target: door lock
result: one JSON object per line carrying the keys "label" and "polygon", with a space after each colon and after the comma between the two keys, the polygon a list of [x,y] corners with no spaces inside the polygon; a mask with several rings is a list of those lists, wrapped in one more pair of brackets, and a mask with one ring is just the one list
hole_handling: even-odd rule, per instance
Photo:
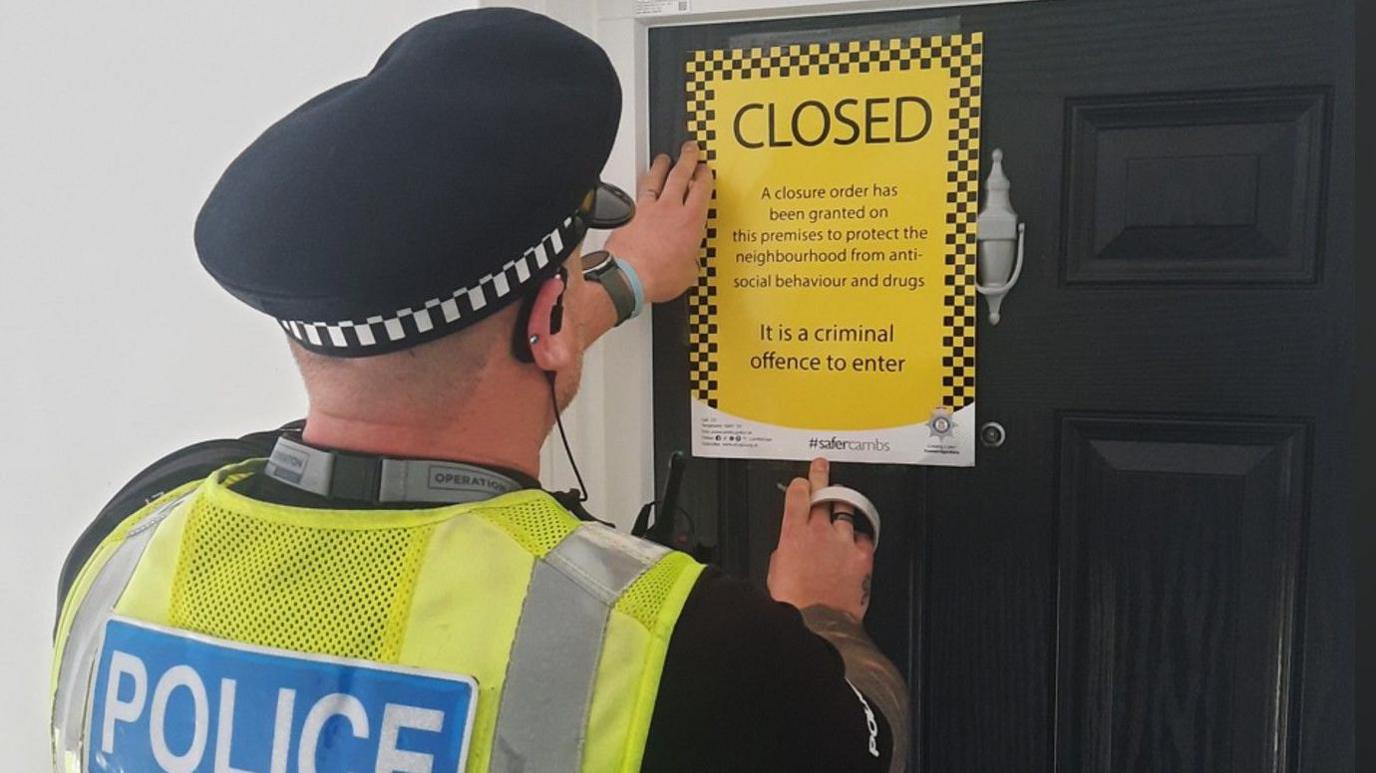
{"label": "door lock", "polygon": [[985,447],[994,448],[1002,446],[1006,439],[1006,431],[1002,425],[997,422],[991,421],[985,423],[981,426],[979,435],[982,443]]}

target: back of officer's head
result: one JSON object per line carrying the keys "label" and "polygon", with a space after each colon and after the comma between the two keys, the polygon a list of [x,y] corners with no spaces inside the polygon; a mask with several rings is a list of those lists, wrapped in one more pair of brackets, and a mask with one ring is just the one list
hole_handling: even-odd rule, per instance
{"label": "back of officer's head", "polygon": [[470,384],[500,356],[508,364],[518,310],[573,254],[587,227],[577,215],[608,157],[620,114],[620,86],[605,53],[591,40],[544,16],[515,9],[482,9],[438,16],[413,27],[391,44],[368,74],[327,89],[271,125],[232,162],[210,194],[197,219],[194,238],[201,263],[228,292],[275,319],[292,344],[309,384],[329,379],[396,381],[406,374],[457,387]]}

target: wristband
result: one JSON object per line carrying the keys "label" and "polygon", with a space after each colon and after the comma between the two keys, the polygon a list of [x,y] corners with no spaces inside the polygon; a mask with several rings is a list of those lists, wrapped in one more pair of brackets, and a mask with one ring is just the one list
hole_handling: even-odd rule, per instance
{"label": "wristband", "polygon": [[629,318],[634,318],[640,315],[647,304],[646,294],[642,283],[637,271],[629,261],[616,259],[616,264],[624,273],[636,302]]}

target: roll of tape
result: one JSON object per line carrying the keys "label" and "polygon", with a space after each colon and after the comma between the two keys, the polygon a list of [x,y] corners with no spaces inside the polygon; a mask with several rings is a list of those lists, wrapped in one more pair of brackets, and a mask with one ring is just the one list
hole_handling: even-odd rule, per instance
{"label": "roll of tape", "polygon": [[821,488],[813,492],[811,502],[814,505],[825,503],[840,503],[850,505],[856,512],[867,520],[873,533],[876,549],[879,543],[880,533],[880,518],[878,510],[866,496],[859,492],[846,486],[834,485]]}

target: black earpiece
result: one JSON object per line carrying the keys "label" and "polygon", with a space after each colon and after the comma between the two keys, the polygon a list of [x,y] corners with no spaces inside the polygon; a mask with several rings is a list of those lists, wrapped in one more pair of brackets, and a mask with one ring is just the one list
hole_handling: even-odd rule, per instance
{"label": "black earpiece", "polygon": [[568,278],[568,272],[566,268],[562,267],[557,271],[562,284],[560,292],[551,310],[550,321],[550,331],[551,335],[556,334],[561,331],[564,311],[564,294],[567,288]]}
{"label": "black earpiece", "polygon": [[519,361],[525,363],[534,363],[534,358],[531,347],[532,343],[527,332],[529,320],[534,303],[535,294],[531,293],[521,304],[516,323],[513,330],[512,351],[514,357]]}
{"label": "black earpiece", "polygon": [[[537,292],[531,292],[522,303],[513,333],[512,350],[515,357],[519,362],[530,363],[535,362],[527,331]],[[551,310],[550,321],[550,335],[556,334],[561,330],[564,312],[564,293],[567,289],[568,273],[566,268],[561,267],[557,274],[564,284]]]}

